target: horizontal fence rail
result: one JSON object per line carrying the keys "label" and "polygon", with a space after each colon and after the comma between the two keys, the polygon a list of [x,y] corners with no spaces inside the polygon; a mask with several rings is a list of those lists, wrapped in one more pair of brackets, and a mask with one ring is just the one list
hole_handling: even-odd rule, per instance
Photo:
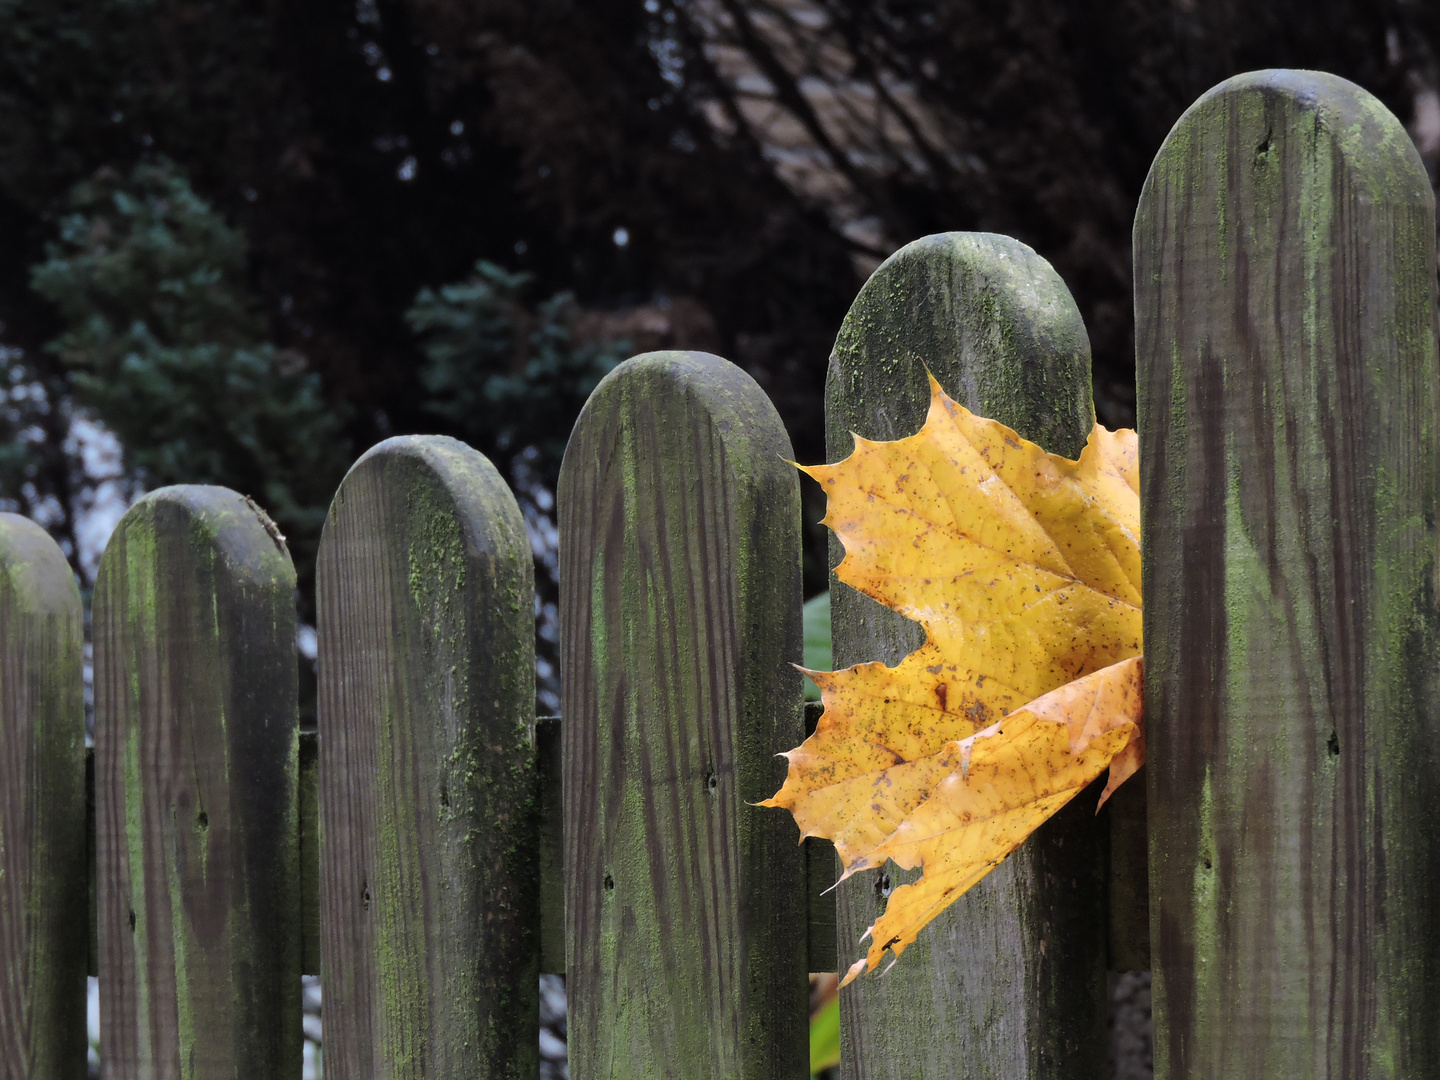
{"label": "horizontal fence rail", "polygon": [[[575,426],[558,489],[562,717],[535,718],[534,569],[523,516],[496,469],[472,448],[439,436],[388,439],[355,463],[330,507],[318,564],[319,732],[298,732],[295,576],[283,538],[255,503],[223,488],[178,486],[149,493],[126,512],[103,555],[93,601],[95,750],[84,751],[83,610],[64,555],[36,524],[0,513],[0,1076],[70,1076],[83,1070],[85,962],[101,981],[102,1059],[109,1078],[294,1078],[300,1071],[300,972],[324,976],[326,1071],[338,1078],[536,1075],[538,971],[568,976],[571,1077],[795,1080],[806,1075],[806,972],[845,968],[901,875],[867,870],[839,886],[833,849],[754,803],[772,794],[820,707],[801,704],[800,495],[785,429],[758,384],[719,356],[666,351],[633,358],[602,380]],[[1440,833],[1440,615],[1436,599],[1435,217],[1429,184],[1399,122],[1359,88],[1326,75],[1266,71],[1222,83],[1182,117],[1156,158],[1135,219],[1135,271],[1149,764],[1096,818],[1081,798],[929,928],[885,979],[864,976],[841,994],[844,1077],[1086,1078],[1103,1076],[1105,969],[1154,966],[1157,1077],[1426,1077],[1440,1056]],[[1072,298],[1045,260],[1007,237],[954,233],[917,240],[887,260],[860,293],[837,338],[826,386],[828,456],[848,454],[851,439],[908,436],[924,418],[927,367],[958,400],[1073,458],[1092,424],[1088,339]],[[918,644],[915,628],[838,583],[833,590],[835,660],[894,662]]]}
{"label": "horizontal fence rail", "polygon": [[[562,718],[552,716],[536,718],[535,731],[537,829],[535,839],[539,866],[538,909],[540,974],[565,975],[564,898],[562,774]],[[298,805],[300,816],[300,919],[302,938],[302,974],[321,975],[319,857],[318,739],[315,731],[301,731],[299,737]],[[810,968],[834,973],[835,912],[832,888],[838,875],[830,842],[812,838],[805,841],[806,869],[806,939]],[[85,798],[93,803],[93,750],[84,750]],[[812,734],[821,712],[819,702],[805,702],[806,734]],[[90,887],[93,893],[94,835],[89,838]],[[98,974],[93,951],[85,968],[91,976]],[[86,928],[81,924],[78,941],[84,947]],[[92,906],[88,927],[93,936],[95,920]],[[67,933],[73,933],[76,924],[65,922]]]}

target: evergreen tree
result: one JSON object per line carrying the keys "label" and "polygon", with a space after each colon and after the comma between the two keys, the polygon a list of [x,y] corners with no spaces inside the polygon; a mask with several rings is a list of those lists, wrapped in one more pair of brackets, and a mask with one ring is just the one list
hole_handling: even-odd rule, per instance
{"label": "evergreen tree", "polygon": [[254,497],[287,533],[299,567],[308,576],[329,501],[351,457],[342,434],[343,413],[322,397],[318,377],[307,370],[304,356],[267,342],[256,302],[246,287],[246,249],[243,237],[198,196],[172,162],[141,163],[124,176],[107,169],[76,186],[45,260],[31,270],[32,287],[55,307],[62,330],[45,348],[65,366],[74,401],[90,411],[120,439],[129,471],[146,487],[177,483],[218,483]]}

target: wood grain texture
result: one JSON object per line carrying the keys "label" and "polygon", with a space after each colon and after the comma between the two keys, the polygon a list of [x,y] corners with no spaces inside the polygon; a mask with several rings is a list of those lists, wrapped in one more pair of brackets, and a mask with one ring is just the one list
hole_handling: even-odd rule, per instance
{"label": "wood grain texture", "polygon": [[771,1080],[806,1076],[807,973],[804,868],[794,823],[783,813],[748,805],[772,795],[784,779],[784,761],[774,756],[802,740],[801,646],[800,502],[788,438],[772,405],[750,377],[717,356],[666,351],[632,358],[605,378],[582,411],[566,452],[558,492],[561,563],[560,594],[570,1071],[574,1079]]}
{"label": "wood grain texture", "polygon": [[1432,317],[1436,233],[1433,198],[1421,161],[1399,121],[1363,89],[1329,75],[1271,70],[1232,78],[1201,98],[1176,125],[1157,156],[1142,194],[1134,232],[1146,649],[1151,894],[1157,1077],[1434,1077],[1440,1056],[1440,936],[1436,922],[1440,843],[1434,816],[1440,801],[1440,623],[1435,606],[1436,372]]}
{"label": "wood grain texture", "polygon": [[126,511],[103,554],[94,594],[95,694],[101,1052],[108,1078],[176,1078],[298,1077],[301,1063],[300,956],[296,794],[297,680],[293,566],[276,529],[248,499],[219,487],[177,486],[152,492]]}
{"label": "wood grain texture", "polygon": [[484,1077],[534,1079],[538,1070],[538,873],[535,828],[533,563],[524,521],[512,494],[488,459],[463,443],[444,437],[403,437],[379,443],[354,464],[334,499],[322,539],[317,566],[322,934],[326,1075],[333,1080]]}
{"label": "wood grain texture", "polygon": [[[540,885],[540,972],[565,975],[564,891],[565,887],[563,821],[562,720],[557,716],[536,719],[536,746],[539,820],[538,831]],[[835,904],[828,891],[840,874],[831,844],[812,837],[803,843],[807,868],[809,964],[812,970],[833,971],[835,967]],[[809,714],[819,715],[819,702],[806,702],[807,734],[815,725]],[[302,732],[302,779],[304,774],[305,736]],[[304,856],[304,844],[302,836],[302,864]],[[1143,825],[1139,836],[1144,840]]]}
{"label": "wood grain texture", "polygon": [[43,529],[20,516],[0,513],[0,1077],[82,1077],[85,1066],[85,980],[88,934],[85,846],[85,725],[82,664],[83,616],[76,580],[63,554]]}
{"label": "wood grain texture", "polygon": [[[1099,1078],[1105,1070],[1105,827],[1094,815],[1095,798],[1084,793],[929,927],[884,977],[863,976],[841,992],[842,1074],[848,1080],[924,1080],[959,1075],[1000,1080]],[[951,233],[923,238],[893,254],[865,284],[845,320],[831,357],[826,388],[827,457],[838,461],[853,450],[852,433],[888,441],[912,435],[922,426],[928,405],[927,366],[952,397],[981,415],[997,419],[1055,453],[1076,457],[1093,425],[1088,336],[1070,294],[1048,263],[1018,241],[988,234]],[[832,634],[836,667],[877,659],[893,665],[923,642],[923,629],[831,577]],[[920,875],[891,866],[854,875],[836,889],[839,970],[865,955],[859,938],[882,912],[891,889]],[[844,554],[832,536],[832,566]]]}

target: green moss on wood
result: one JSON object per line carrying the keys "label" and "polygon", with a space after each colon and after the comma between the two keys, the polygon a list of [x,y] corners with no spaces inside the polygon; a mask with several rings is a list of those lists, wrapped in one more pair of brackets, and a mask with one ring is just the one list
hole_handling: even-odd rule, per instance
{"label": "green moss on wood", "polygon": [[[961,1060],[972,1077],[1099,1077],[1105,1066],[1103,1015],[1107,942],[1104,825],[1082,798],[938,919],[883,979],[861,979],[842,992],[842,1074],[850,1080],[950,1077]],[[921,428],[929,402],[926,369],[960,402],[1056,452],[1077,457],[1093,425],[1089,344],[1083,322],[1064,283],[1044,259],[1016,240],[991,234],[949,233],[918,240],[892,255],[862,288],[837,337],[826,385],[827,449],[832,461],[851,452],[851,431],[873,439],[899,439]],[[894,664],[923,641],[922,628],[837,582],[832,582],[832,632],[836,665],[878,660]],[[881,912],[892,888],[919,875],[891,867],[854,876],[837,887],[838,960],[842,970],[861,955],[859,938]],[[832,539],[832,562],[843,554]]]}
{"label": "green moss on wood", "polygon": [[76,580],[59,548],[39,526],[14,514],[0,514],[0,793],[0,966],[0,1076],[77,1076],[83,1071],[85,1054],[84,984],[88,949],[84,785],[84,709],[82,691],[83,620]]}
{"label": "green moss on wood", "polygon": [[343,1075],[532,1077],[538,1067],[536,986],[539,918],[534,749],[533,568],[523,517],[500,476],[483,456],[451,438],[409,437],[385,441],[357,461],[334,500],[321,546],[318,580],[321,650],[320,729],[320,792],[324,845],[321,880],[328,1067]]}
{"label": "green moss on wood", "polygon": [[102,870],[97,891],[104,1061],[122,1074],[153,1067],[185,1077],[221,1074],[291,1076],[298,1073],[300,955],[296,791],[295,576],[283,544],[251,502],[223,488],[181,486],[150,493],[124,515],[103,556],[95,593],[97,861]]}
{"label": "green moss on wood", "polygon": [[570,1065],[575,1074],[669,1077],[680,1061],[689,1077],[803,1077],[805,1070],[805,902],[801,853],[788,819],[749,804],[771,795],[784,777],[775,753],[800,741],[801,681],[788,662],[800,660],[799,501],[788,440],[772,406],[753,380],[718,356],[667,352],[635,357],[607,376],[586,405],[568,447],[558,493],[561,533],[561,597],[567,955]]}
{"label": "green moss on wood", "polygon": [[1440,882],[1431,818],[1437,737],[1435,566],[1434,207],[1428,181],[1403,126],[1366,92],[1330,75],[1269,70],[1236,77],[1200,98],[1159,152],[1142,196],[1135,232],[1150,779],[1157,1076],[1343,1075],[1428,1076],[1440,1045],[1432,1018],[1440,996],[1440,941],[1430,928]]}

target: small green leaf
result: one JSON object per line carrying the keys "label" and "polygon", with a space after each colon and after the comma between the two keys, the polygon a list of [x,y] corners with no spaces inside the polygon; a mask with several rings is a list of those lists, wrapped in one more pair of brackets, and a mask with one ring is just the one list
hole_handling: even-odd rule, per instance
{"label": "small green leaf", "polygon": [[[804,604],[802,611],[803,639],[803,664],[807,669],[830,671],[832,666],[830,595],[827,591],[816,596]],[[813,681],[806,677],[804,681],[804,696],[807,701],[819,701],[821,697],[819,689]]]}
{"label": "small green leaf", "polygon": [[810,1027],[810,1071],[812,1076],[840,1064],[840,1038],[839,1001],[838,996],[831,999],[812,1019]]}

